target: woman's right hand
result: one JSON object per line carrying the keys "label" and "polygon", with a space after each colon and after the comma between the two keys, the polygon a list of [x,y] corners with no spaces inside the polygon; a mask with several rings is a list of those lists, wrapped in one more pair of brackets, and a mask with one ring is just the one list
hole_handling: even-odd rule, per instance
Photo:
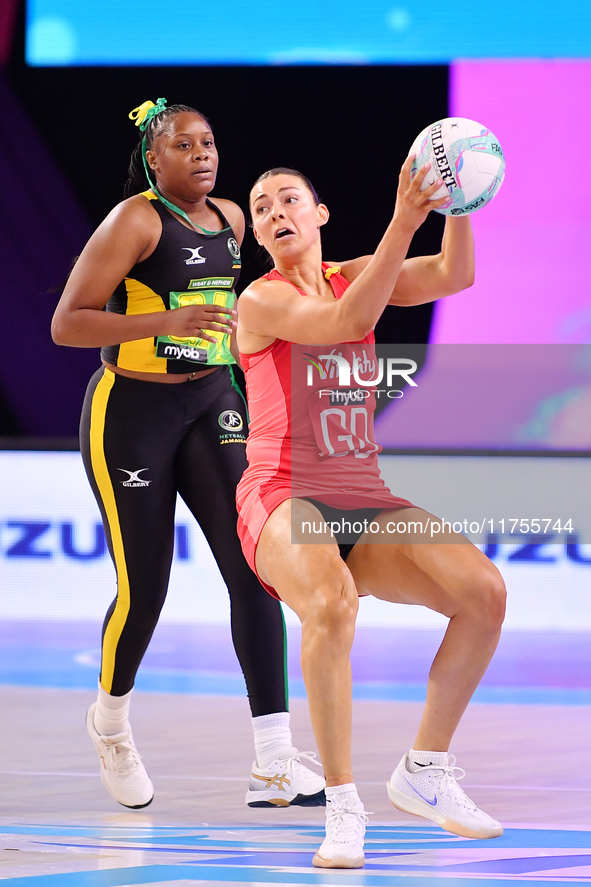
{"label": "woman's right hand", "polygon": [[430,162],[422,167],[411,180],[411,167],[416,155],[411,154],[405,160],[400,173],[394,217],[401,225],[415,232],[425,220],[430,211],[446,206],[450,200],[449,195],[437,200],[429,199],[442,187],[443,181],[440,177],[430,186],[421,192],[420,188],[431,167]]}
{"label": "woman's right hand", "polygon": [[161,335],[172,336],[180,338],[199,338],[214,343],[218,340],[204,331],[230,334],[235,330],[237,311],[220,306],[206,304],[204,305],[193,305],[174,309],[166,312],[162,317],[163,322]]}

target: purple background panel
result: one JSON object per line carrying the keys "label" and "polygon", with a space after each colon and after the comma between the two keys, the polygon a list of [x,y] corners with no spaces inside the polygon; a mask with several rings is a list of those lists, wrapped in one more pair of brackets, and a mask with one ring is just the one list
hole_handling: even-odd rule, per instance
{"label": "purple background panel", "polygon": [[591,240],[591,218],[581,179],[591,123],[591,61],[523,61],[507,62],[456,62],[450,70],[450,114],[472,118],[492,129],[503,147],[507,164],[505,181],[493,203],[473,216],[476,245],[476,282],[472,288],[437,305],[431,340],[440,343],[583,343],[591,341],[591,286],[586,260]]}
{"label": "purple background panel", "polygon": [[395,448],[444,448],[574,450],[591,450],[591,347],[584,345],[430,345],[426,364],[416,379],[417,388],[405,388],[403,397],[393,401],[376,419],[376,439],[381,446]]}
{"label": "purple background panel", "polygon": [[0,296],[2,307],[2,336],[0,340],[0,385],[25,436],[70,437],[76,435],[82,401],[88,378],[100,364],[98,349],[59,348],[51,340],[50,323],[60,293],[55,291],[64,282],[73,262],[91,233],[90,225],[65,177],[49,153],[40,134],[27,115],[4,75],[0,71],[0,102],[3,112],[3,223],[0,229]]}

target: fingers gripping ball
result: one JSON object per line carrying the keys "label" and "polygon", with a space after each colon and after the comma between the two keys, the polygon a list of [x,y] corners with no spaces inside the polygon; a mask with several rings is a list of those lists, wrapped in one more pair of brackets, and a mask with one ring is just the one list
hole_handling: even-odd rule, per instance
{"label": "fingers gripping ball", "polygon": [[420,189],[425,190],[439,178],[443,179],[444,184],[430,199],[437,200],[449,194],[450,204],[435,211],[448,215],[465,215],[479,210],[493,199],[504,179],[505,163],[504,155],[499,142],[491,131],[477,122],[464,118],[445,118],[424,129],[415,140],[409,153],[417,155],[411,166],[411,178],[429,161],[432,165]]}

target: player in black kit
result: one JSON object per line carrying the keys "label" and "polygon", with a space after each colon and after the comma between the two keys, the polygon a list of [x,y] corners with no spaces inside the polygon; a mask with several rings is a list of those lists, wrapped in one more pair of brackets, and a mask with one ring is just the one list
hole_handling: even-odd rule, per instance
{"label": "player in black kit", "polygon": [[201,526],[229,590],[233,642],[244,674],[253,719],[256,758],[246,799],[249,806],[324,804],[324,779],[306,767],[291,742],[285,674],[285,628],[279,603],[266,594],[244,559],[236,531],[235,488],[245,468],[246,408],[232,375],[235,287],[240,271],[240,245],[244,232],[244,216],[235,202],[207,196],[214,187],[219,160],[209,122],[195,109],[159,102],[146,102],[129,115],[144,133],[132,157],[126,196],[94,233],[73,269],[53,319],[52,334],[57,344],[101,348],[102,365],[90,381],[81,418],[81,449],[87,473],[101,511],[110,552],[117,572],[117,594],[104,619],[99,697],[87,714],[87,729],[101,757],[101,778],[109,794],[126,807],[141,808],[153,801],[153,786],[133,743],[128,717],[134,678],[156,625],[166,596],[173,549],[175,501],[179,493]]}

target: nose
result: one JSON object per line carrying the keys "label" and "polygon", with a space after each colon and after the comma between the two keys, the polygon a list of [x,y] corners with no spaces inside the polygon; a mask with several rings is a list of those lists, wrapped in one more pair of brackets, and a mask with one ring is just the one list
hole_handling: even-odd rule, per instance
{"label": "nose", "polygon": [[285,218],[283,208],[280,203],[274,203],[272,210],[272,218],[275,220],[279,218]]}

